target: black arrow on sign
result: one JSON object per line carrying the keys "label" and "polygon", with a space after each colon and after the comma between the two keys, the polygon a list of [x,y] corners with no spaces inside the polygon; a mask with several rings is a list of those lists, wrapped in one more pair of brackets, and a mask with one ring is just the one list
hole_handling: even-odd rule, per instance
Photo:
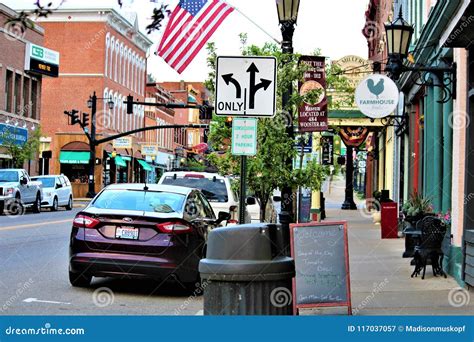
{"label": "black arrow on sign", "polygon": [[232,77],[233,75],[231,72],[230,74],[222,75],[222,77],[226,84],[228,85],[231,83],[235,86],[236,90],[236,98],[239,99],[241,98],[241,92],[242,94],[241,87],[238,81]]}
{"label": "black arrow on sign", "polygon": [[264,79],[260,79],[261,82],[259,84],[255,84],[256,73],[260,72],[259,71],[255,64],[253,62],[246,71],[250,73],[250,84],[249,105],[249,109],[254,109],[255,107],[255,96],[257,91],[262,88],[265,90],[271,85],[272,81],[270,80]]}

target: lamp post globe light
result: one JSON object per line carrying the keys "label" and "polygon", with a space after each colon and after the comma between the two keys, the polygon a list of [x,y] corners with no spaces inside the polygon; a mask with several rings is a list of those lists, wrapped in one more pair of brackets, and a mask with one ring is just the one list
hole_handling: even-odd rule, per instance
{"label": "lamp post globe light", "polygon": [[[285,54],[293,54],[293,36],[297,19],[300,1],[298,0],[276,0],[276,4],[283,41],[282,42],[282,52]],[[281,189],[281,212],[279,215],[280,222],[282,225],[283,232],[285,235],[285,239],[289,244],[289,226],[293,219],[293,192],[291,186],[286,186]],[[288,105],[293,89],[293,88],[290,82],[288,89],[285,89],[282,95],[282,109],[285,110]],[[293,123],[293,115],[289,109],[290,114],[289,117],[290,119],[286,128],[286,133],[291,140],[294,140]],[[292,170],[293,161],[291,157],[286,160],[286,164],[289,169]],[[290,255],[289,247],[285,254]]]}

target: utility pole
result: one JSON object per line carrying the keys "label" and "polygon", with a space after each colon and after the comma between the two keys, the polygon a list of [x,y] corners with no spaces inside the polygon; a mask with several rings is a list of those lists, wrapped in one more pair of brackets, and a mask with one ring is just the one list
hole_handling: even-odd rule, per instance
{"label": "utility pole", "polygon": [[87,197],[92,198],[96,196],[95,189],[95,174],[96,152],[96,122],[97,102],[97,98],[95,90],[88,103],[91,105],[91,126],[89,142],[90,150],[89,170],[88,189]]}

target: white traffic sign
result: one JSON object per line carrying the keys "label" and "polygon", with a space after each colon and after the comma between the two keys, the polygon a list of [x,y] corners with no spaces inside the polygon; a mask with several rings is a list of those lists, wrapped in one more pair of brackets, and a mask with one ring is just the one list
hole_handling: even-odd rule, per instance
{"label": "white traffic sign", "polygon": [[363,114],[373,119],[377,119],[385,117],[393,113],[397,106],[399,99],[399,91],[397,86],[394,81],[384,75],[376,74],[368,76],[360,82],[356,89],[355,96],[355,100],[358,107]]}
{"label": "white traffic sign", "polygon": [[234,118],[232,125],[232,155],[248,156],[252,156],[256,155],[257,149],[257,119],[253,118]]}
{"label": "white traffic sign", "polygon": [[276,58],[272,57],[249,57],[245,56],[231,57],[218,56],[217,61],[216,92],[215,111],[216,115],[229,116],[268,117],[274,117],[276,110]]}

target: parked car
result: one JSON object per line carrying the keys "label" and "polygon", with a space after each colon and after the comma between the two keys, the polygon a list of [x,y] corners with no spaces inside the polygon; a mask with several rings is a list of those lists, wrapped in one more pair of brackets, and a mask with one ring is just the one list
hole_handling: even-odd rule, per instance
{"label": "parked car", "polygon": [[38,181],[42,183],[43,195],[42,206],[49,208],[53,211],[57,211],[59,207],[64,207],[68,210],[73,210],[73,201],[72,188],[71,184],[69,180],[66,176],[62,175],[49,175],[47,176],[42,176],[32,177],[32,181]]}
{"label": "parked car", "polygon": [[199,190],[174,186],[135,184],[115,184],[107,187],[98,194],[87,207],[77,214],[73,221],[70,243],[70,258],[69,275],[70,283],[74,286],[84,287],[89,285],[93,276],[102,277],[151,278],[161,280],[174,279],[190,287],[196,286],[200,278],[198,270],[199,261],[205,254],[208,232],[230,217],[228,213],[222,212],[216,217],[208,201]]}
{"label": "parked car", "polygon": [[[232,190],[229,178],[220,175],[216,173],[185,171],[165,172],[160,179],[158,184],[178,186],[200,189],[213,208],[214,212],[219,212],[223,211],[229,213],[231,217],[227,224],[235,224],[239,222],[239,200],[237,194]],[[250,223],[251,219],[247,209],[245,212],[245,222]]]}
{"label": "parked car", "polygon": [[[31,180],[25,169],[0,169],[0,214],[2,214],[5,209],[17,213],[25,207],[31,207],[34,213],[38,213],[41,211],[42,191],[42,184],[39,182]],[[14,205],[15,209],[12,209]]]}
{"label": "parked car", "polygon": [[[261,222],[261,214],[260,212],[261,206],[256,197],[247,197],[247,209],[251,218],[251,223],[256,223]],[[275,223],[276,221],[276,210],[272,198],[270,198],[267,203],[265,210],[265,217],[264,222]]]}

